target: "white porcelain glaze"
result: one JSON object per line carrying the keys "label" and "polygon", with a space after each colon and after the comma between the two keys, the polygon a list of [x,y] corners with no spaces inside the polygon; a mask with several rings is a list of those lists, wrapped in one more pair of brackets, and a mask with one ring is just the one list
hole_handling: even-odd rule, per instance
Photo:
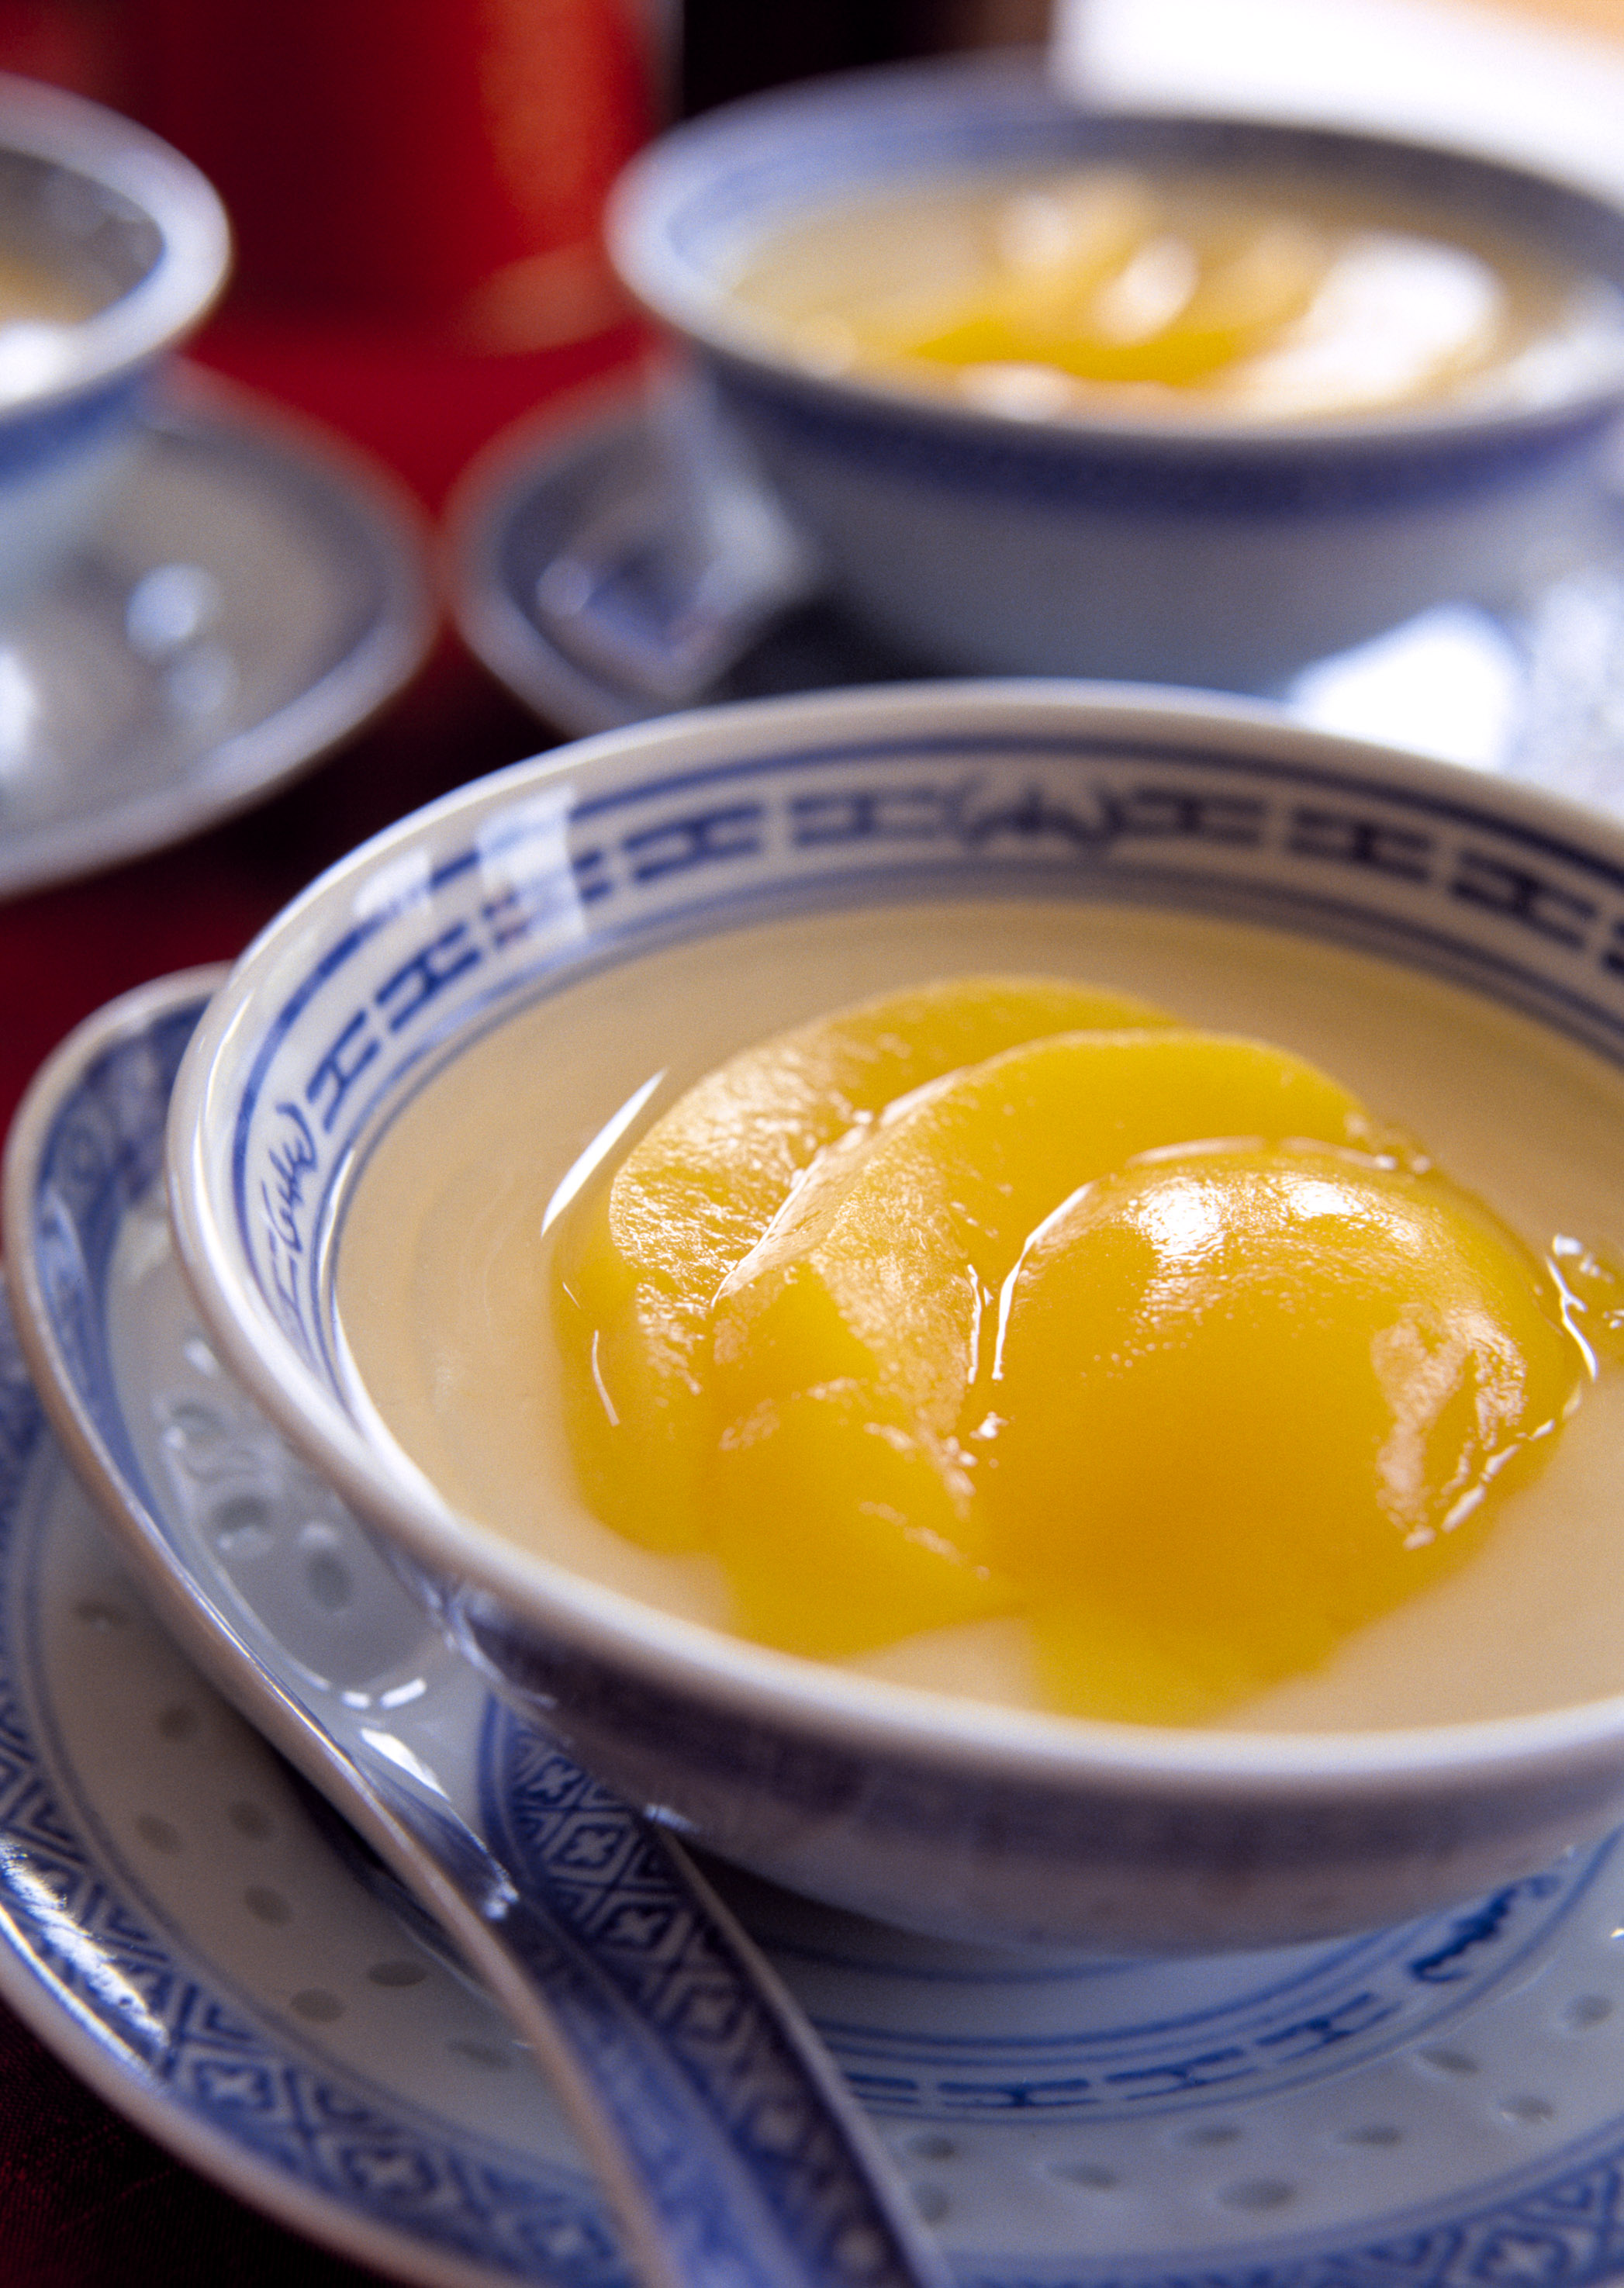
{"label": "white porcelain glaze", "polygon": [[492,1025],[638,951],[805,908],[847,911],[943,896],[1105,898],[1259,919],[1444,972],[1619,1059],[1624,1026],[1624,830],[1527,790],[1296,728],[1265,714],[1068,685],[938,686],[720,711],[602,737],[465,789],[377,839],[312,888],[252,948],[210,1011],[178,1080],[170,1177],[181,1250],[213,1334],[253,1394],[418,1573],[424,1595],[511,1694],[551,1708],[587,1766],[734,1859],[816,1896],[944,1933],[1171,1949],[1261,1944],[1388,1923],[1526,1871],[1614,1820],[1624,1801],[1624,1702],[1409,1732],[1241,1736],[1083,1724],[945,1698],[794,1660],[662,1615],[471,1527],[384,1436],[346,1369],[332,1307],[345,1198],[396,1109]]}

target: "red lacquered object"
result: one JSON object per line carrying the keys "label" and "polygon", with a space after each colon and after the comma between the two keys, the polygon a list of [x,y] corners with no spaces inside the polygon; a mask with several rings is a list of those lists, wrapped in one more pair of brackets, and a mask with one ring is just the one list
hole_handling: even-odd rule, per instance
{"label": "red lacquered object", "polygon": [[599,331],[622,308],[602,258],[598,223],[608,183],[654,126],[655,66],[641,0],[132,0],[123,18],[130,107],[201,165],[224,196],[238,233],[240,292],[253,302],[415,323],[449,337],[471,352],[524,351]]}

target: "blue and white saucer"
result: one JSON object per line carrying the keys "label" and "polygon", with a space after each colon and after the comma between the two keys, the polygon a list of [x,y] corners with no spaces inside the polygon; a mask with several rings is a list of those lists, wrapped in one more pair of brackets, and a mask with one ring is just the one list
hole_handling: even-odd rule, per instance
{"label": "blue and white saucer", "polygon": [[358,728],[402,687],[424,660],[435,622],[417,514],[389,479],[332,436],[184,367],[142,418],[139,449],[99,534],[42,592],[15,605],[0,625],[0,895],[84,874],[179,840],[269,794]]}
{"label": "blue and white saucer", "polygon": [[[1463,1909],[1359,1940],[1161,1965],[1010,1955],[911,1938],[727,1876],[725,1882],[872,2114],[967,2288],[1587,2288],[1624,2264],[1624,1851],[1614,1842]],[[105,2096],[191,2163],[298,2229],[391,2273],[426,2283],[617,2288],[627,2279],[606,2210],[548,2091],[506,2024],[334,1839],[270,1751],[196,1676],[151,1622],[46,1427],[7,1322],[0,1322],[0,1994]],[[176,1503],[196,1505],[224,1572],[285,1561],[312,1671],[350,1652],[386,1669],[392,1583],[349,1564],[337,1508],[226,1381],[180,1287],[157,1196],[106,1181],[106,1270],[90,1286],[83,1333],[122,1394],[129,1440]],[[388,1722],[409,1744],[414,1711],[435,1706],[436,1752],[511,1865],[557,1879],[564,1830],[576,1881],[609,1899],[622,1874],[558,1797],[552,1745],[485,1698],[470,1676],[464,1702],[420,1680],[390,1694]],[[194,1000],[124,1040],[103,1081],[157,1129]]]}
{"label": "blue and white saucer", "polygon": [[[453,518],[450,600],[465,641],[520,700],[573,736],[637,721],[673,705],[908,680],[942,671],[900,650],[816,584],[815,568],[768,561],[762,595],[741,616],[736,642],[716,639],[712,675],[661,695],[661,656],[690,626],[698,552],[659,519],[693,520],[693,506],[671,492],[671,466],[682,455],[661,433],[666,401],[659,389],[635,402],[614,394],[573,422],[553,416],[499,439],[465,480]],[[1360,647],[1308,666],[1277,697],[1300,722],[1533,780],[1612,808],[1624,805],[1624,517],[1620,517],[1618,556],[1549,584],[1519,615],[1501,616],[1467,601],[1431,610]],[[696,451],[716,457],[726,442],[701,426]],[[741,493],[749,476],[722,459],[720,480]]]}

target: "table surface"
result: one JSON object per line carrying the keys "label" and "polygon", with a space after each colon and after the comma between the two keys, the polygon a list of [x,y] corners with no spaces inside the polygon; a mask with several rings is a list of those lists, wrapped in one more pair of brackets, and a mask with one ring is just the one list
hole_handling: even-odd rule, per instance
{"label": "table surface", "polygon": [[[372,832],[456,785],[556,743],[557,735],[513,700],[445,632],[423,672],[358,739],[273,800],[211,832],[137,862],[0,905],[0,1128],[6,1124],[36,1067],[76,1022],[120,992],[166,972],[232,957],[312,877]],[[371,2276],[311,2248],[178,2165],[91,2093],[0,2004],[0,2288],[130,2288],[151,2277],[172,2288],[257,2288],[297,2277],[302,2288],[339,2288]],[[630,322],[594,341],[531,355],[471,361],[410,339],[338,333],[317,324],[222,319],[198,346],[203,362],[338,428],[394,469],[433,515],[472,452],[511,419],[587,385],[635,358],[644,343]]]}

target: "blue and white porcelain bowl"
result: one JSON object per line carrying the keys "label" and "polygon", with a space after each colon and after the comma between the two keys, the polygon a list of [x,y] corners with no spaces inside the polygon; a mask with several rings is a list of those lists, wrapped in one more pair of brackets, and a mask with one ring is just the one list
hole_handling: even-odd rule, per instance
{"label": "blue and white porcelain bowl", "polygon": [[[1618,1066],[1624,1051],[1624,828],[1523,786],[1297,727],[1264,710],[1077,684],[931,684],[715,710],[604,735],[468,786],[376,838],[310,887],[250,949],[210,1006],[177,1081],[167,1155],[176,1236],[206,1323],[232,1369],[381,1540],[506,1694],[548,1712],[589,1770],[724,1855],[809,1895],[946,1935],[1079,1942],[1133,1952],[1253,1946],[1375,1927],[1488,1890],[1624,1819],[1624,1697],[1409,1729],[1282,1732],[1162,1729],[1051,1717],[769,1651],[527,1551],[463,1514],[383,1429],[347,1359],[335,1291],[395,1125],[437,1080],[455,1104],[482,1047],[527,1038],[511,1100],[553,1107],[579,1152],[652,1064],[685,1074],[699,1031],[752,1038],[754,995],[795,989],[809,931],[853,991],[882,979],[1005,965],[1010,931],[1035,930],[1056,966],[1106,909],[1146,910],[1158,933],[1206,915],[1262,926],[1263,964],[1294,973],[1319,939],[1448,979]],[[649,1061],[610,1087],[591,1069],[606,1012],[636,1019]],[[940,901],[964,919],[947,964],[921,949]],[[457,1180],[471,1223],[494,1204],[479,1149]],[[712,964],[709,1002],[669,994],[672,964]],[[417,1235],[403,1216],[384,1247],[413,1261]],[[1556,1116],[1545,1076],[1533,1114],[1542,1137]],[[535,1330],[537,1373],[548,1371],[544,1308]]]}
{"label": "blue and white porcelain bowl", "polygon": [[162,360],[198,325],[222,288],[231,262],[229,223],[211,186],[188,161],[146,131],[103,107],[32,81],[0,75],[0,258],[13,260],[66,287],[89,314],[64,324],[30,322],[25,310],[0,329],[0,602],[42,583],[95,527],[140,440],[138,418]]}
{"label": "blue and white porcelain bowl", "polygon": [[677,128],[632,163],[612,203],[611,248],[629,287],[695,353],[780,496],[822,551],[836,583],[881,629],[947,671],[1105,675],[1264,692],[1301,667],[1447,600],[1506,603],[1594,540],[1598,466],[1624,396],[1624,366],[1617,356],[1525,406],[1445,404],[1264,426],[1208,417],[1016,417],[805,366],[741,309],[733,285],[746,255],[780,228],[864,195],[1081,163],[1285,175],[1310,185],[1413,199],[1418,207],[1508,230],[1616,285],[1624,283],[1624,215],[1604,202],[1488,160],[1365,136],[1243,120],[1094,114],[1067,102],[1032,68],[1000,60],[888,68],[752,99]]}

